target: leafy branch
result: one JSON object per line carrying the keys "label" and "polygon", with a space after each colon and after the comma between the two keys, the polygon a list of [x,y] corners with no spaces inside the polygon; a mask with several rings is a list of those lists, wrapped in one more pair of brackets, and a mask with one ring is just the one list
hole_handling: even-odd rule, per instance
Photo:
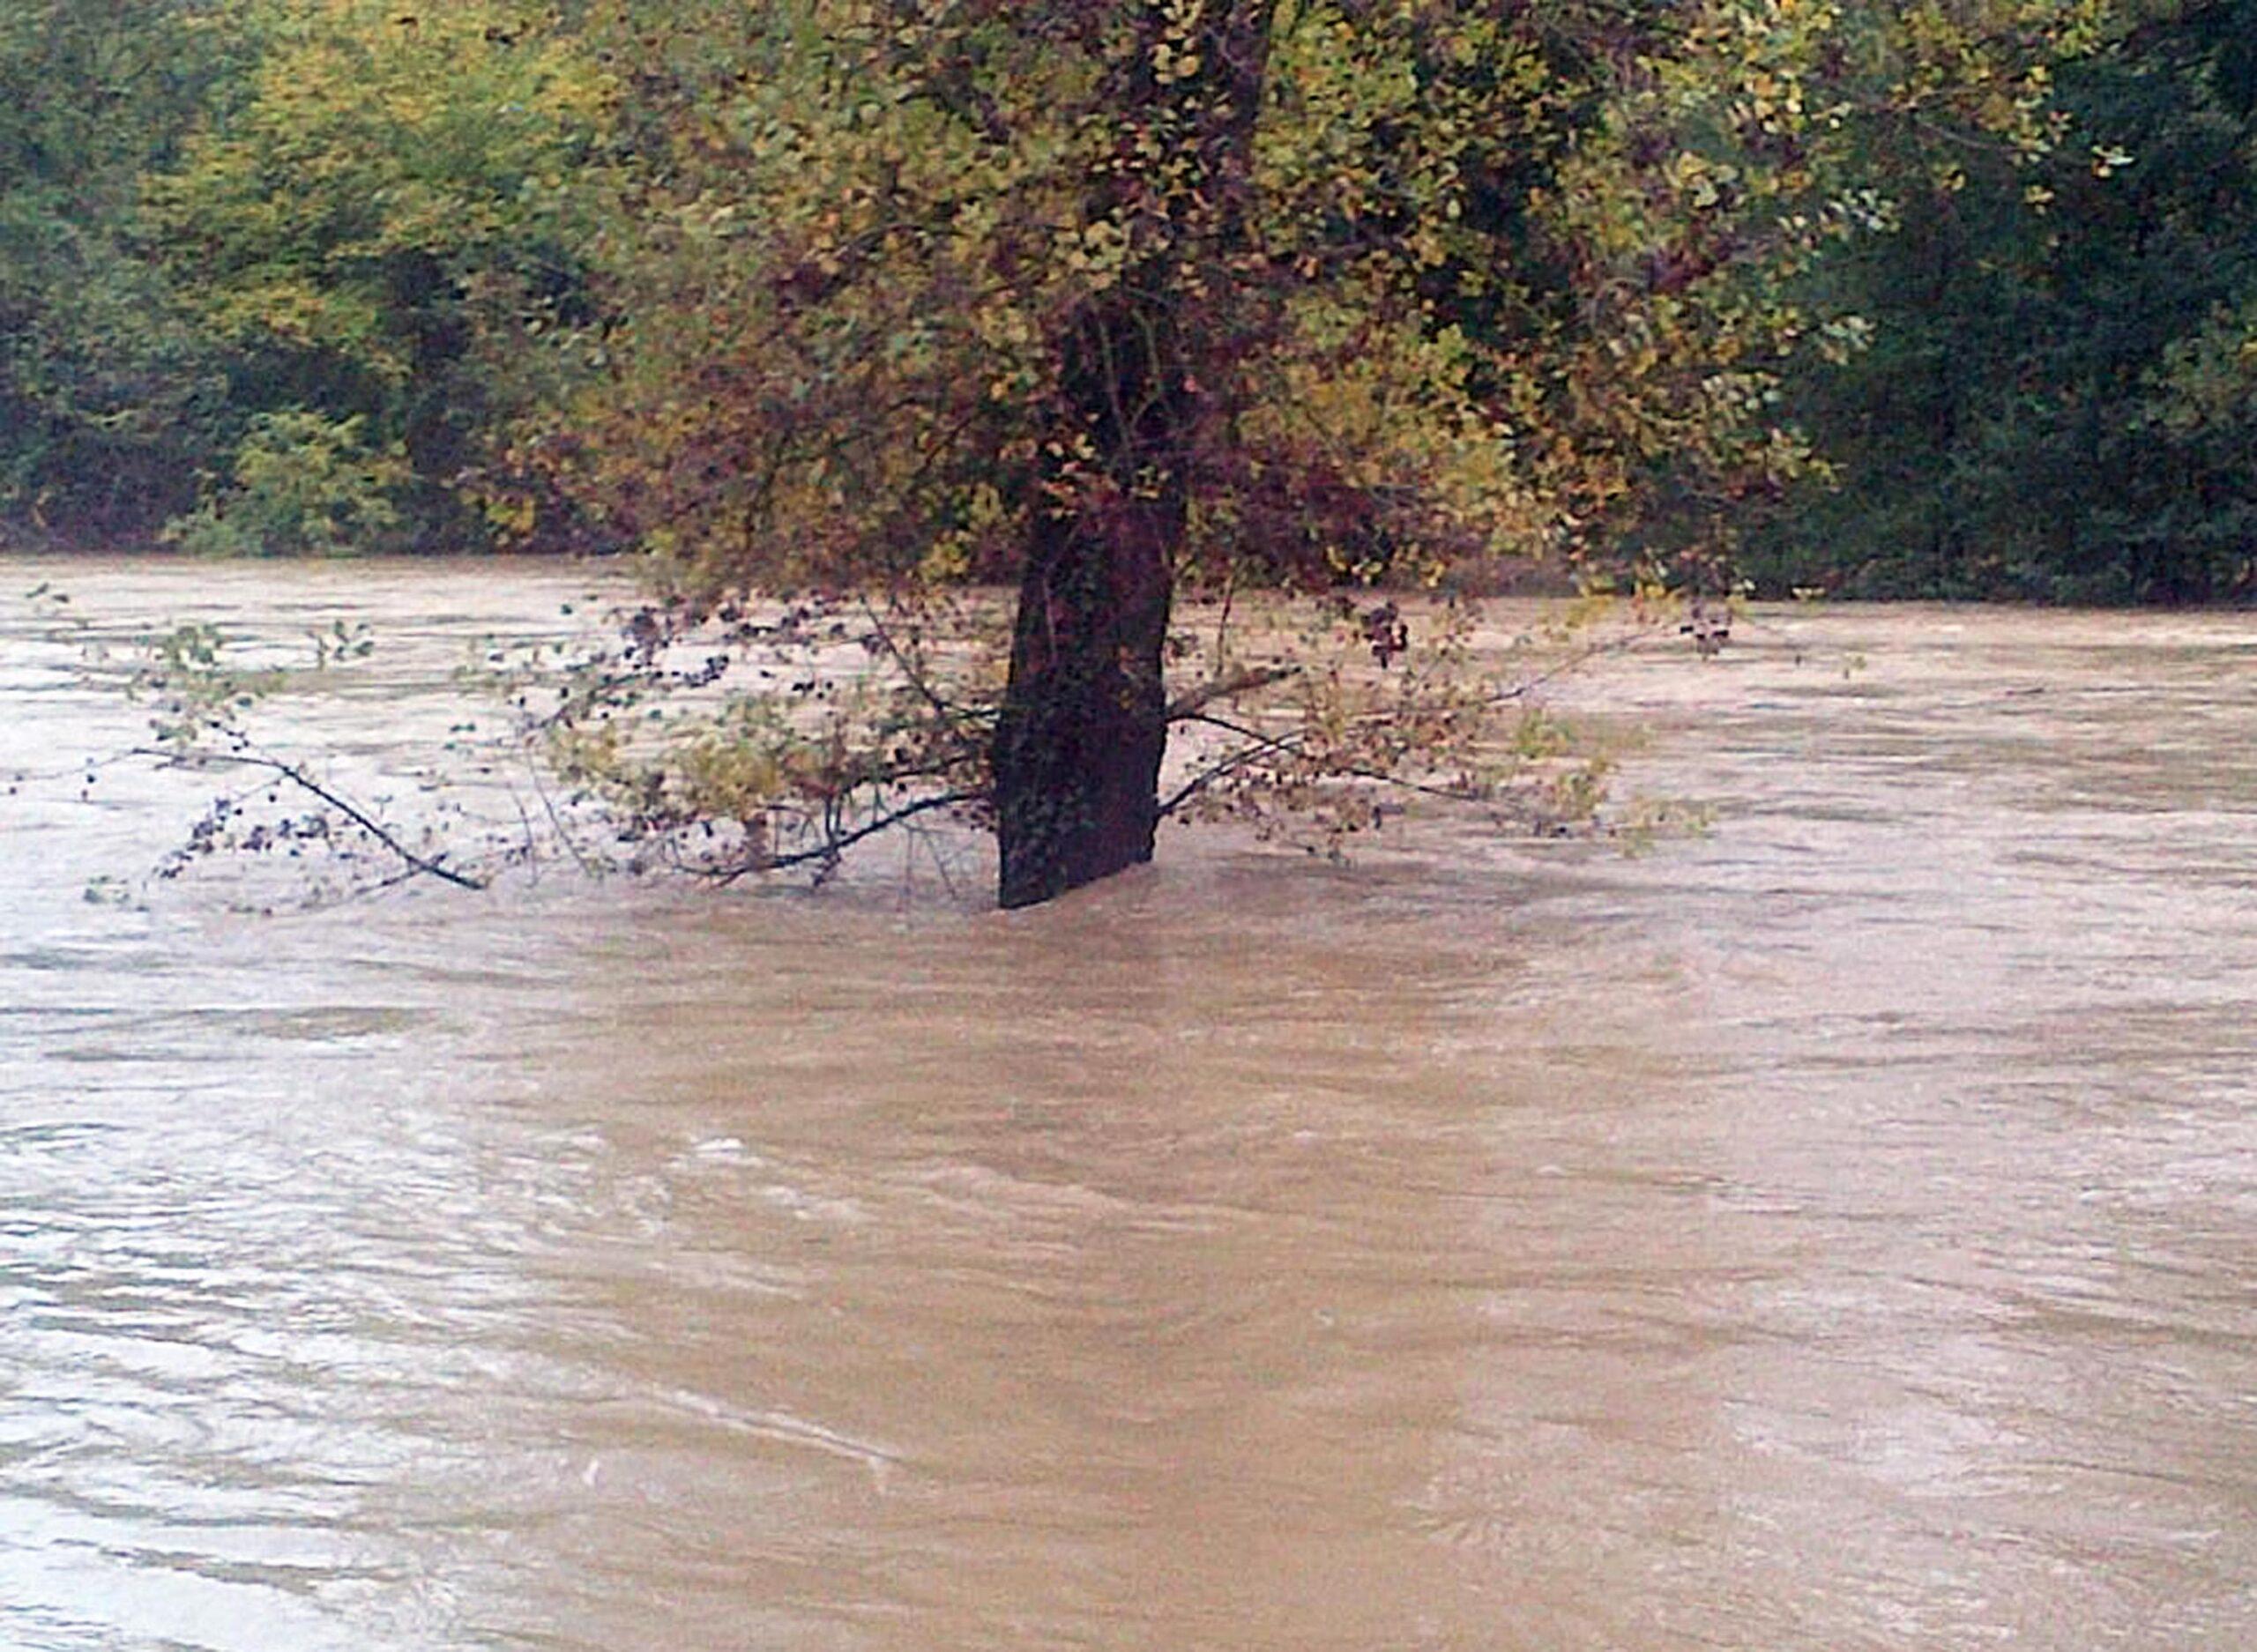
{"label": "leafy branch", "polygon": [[442,859],[419,855],[373,815],[318,779],[299,765],[248,748],[231,751],[183,750],[177,747],[133,748],[130,755],[160,760],[171,765],[188,768],[238,767],[260,770],[290,785],[339,815],[393,855],[414,874],[431,876],[458,888],[477,892],[488,887],[488,881],[450,868]]}

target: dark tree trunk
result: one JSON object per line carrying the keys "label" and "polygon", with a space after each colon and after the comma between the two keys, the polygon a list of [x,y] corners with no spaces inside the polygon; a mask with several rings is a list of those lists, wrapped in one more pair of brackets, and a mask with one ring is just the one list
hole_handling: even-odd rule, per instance
{"label": "dark tree trunk", "polygon": [[[1121,111],[1118,150],[1091,182],[1088,216],[1127,224],[1132,254],[1114,286],[1087,301],[1061,339],[1058,438],[1044,463],[1022,578],[1009,673],[992,751],[1002,906],[1029,906],[1151,859],[1158,821],[1158,779],[1168,728],[1163,666],[1175,569],[1182,544],[1215,318],[1202,316],[1201,361],[1194,362],[1181,319],[1191,294],[1226,291],[1239,251],[1275,0],[1208,0],[1186,8],[1143,7],[1138,49],[1126,55],[1107,104]],[[1158,72],[1168,41],[1194,48],[1198,67],[1189,74]],[[1150,157],[1166,154],[1185,169],[1173,181],[1151,175]]]}
{"label": "dark tree trunk", "polygon": [[[1023,575],[1008,684],[992,753],[1000,861],[999,900],[1005,908],[1032,905],[1152,858],[1158,774],[1167,733],[1163,666],[1174,562],[1186,523],[1181,460],[1184,392],[1166,317],[1125,304],[1090,317],[1070,354],[1065,390],[1084,428],[1100,439],[1101,464],[1087,473],[1060,458],[1053,482],[1075,502],[1038,514]],[[1123,406],[1139,410],[1127,420],[1114,417]]]}

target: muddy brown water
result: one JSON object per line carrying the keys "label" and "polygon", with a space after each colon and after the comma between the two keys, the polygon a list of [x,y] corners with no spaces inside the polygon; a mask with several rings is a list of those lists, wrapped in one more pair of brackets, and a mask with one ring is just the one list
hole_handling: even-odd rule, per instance
{"label": "muddy brown water", "polygon": [[1005,917],[952,901],[902,855],[818,897],[546,879],[479,897],[429,889],[259,919],[195,878],[120,901],[99,878],[145,867],[190,812],[177,780],[75,762],[133,738],[138,713],[82,681],[71,622],[21,595],[53,577],[99,634],[193,612],[279,637],[365,615],[384,640],[312,718],[343,758],[407,787],[406,745],[444,730],[465,638],[551,627],[571,576],[491,566],[266,568],[0,562],[0,1647],[34,1652],[1054,1648],[2236,1648],[2257,1644],[2257,618],[1848,609],[1765,612],[1712,664],[1675,655],[1618,662],[1567,692],[1654,728],[1632,783],[1712,801],[1714,830],[1645,856],[1411,835],[1345,870],[1177,836],[1156,868],[1051,907]]}

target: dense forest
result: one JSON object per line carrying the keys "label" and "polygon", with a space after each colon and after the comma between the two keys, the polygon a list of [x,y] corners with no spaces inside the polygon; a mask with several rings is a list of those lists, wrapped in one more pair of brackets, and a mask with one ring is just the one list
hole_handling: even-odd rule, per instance
{"label": "dense forest", "polygon": [[[1184,545],[1225,541],[1281,578],[1491,577],[1527,556],[1755,589],[2124,602],[2246,599],[2257,582],[2257,0],[1970,0],[1245,7],[842,4],[657,5],[645,0],[0,0],[0,543],[247,553],[657,547],[693,564],[891,565],[1016,577],[1029,504],[1081,484],[1039,433],[1099,380],[1119,392],[1118,350],[1151,345],[1191,398],[1144,412],[1198,453],[1174,478]],[[1198,244],[1204,264],[1169,263],[1170,307],[1103,300],[1160,280],[1151,248]]]}

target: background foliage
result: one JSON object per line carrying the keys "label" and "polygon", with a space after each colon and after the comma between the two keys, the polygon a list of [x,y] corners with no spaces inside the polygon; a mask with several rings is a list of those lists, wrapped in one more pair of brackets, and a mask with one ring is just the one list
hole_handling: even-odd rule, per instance
{"label": "background foliage", "polygon": [[2123,7],[2099,49],[2060,65],[2056,99],[2071,136],[2052,153],[2019,162],[1890,113],[1863,123],[1873,172],[1891,181],[1896,226],[1812,277],[1813,301],[1860,314],[1870,327],[1871,347],[1790,381],[1788,409],[1836,465],[1839,487],[1801,497],[1762,533],[1749,560],[1768,587],[1822,583],[1855,595],[1991,597],[2089,602],[2208,601],[2257,592],[2257,22],[2251,0]]}
{"label": "background foliage", "polygon": [[[1090,192],[1121,124],[1106,41],[1140,6],[864,4],[517,0],[0,0],[0,534],[78,547],[148,542],[260,552],[656,546],[688,569],[1009,574],[1056,371],[1057,318],[1122,276],[1143,210]],[[2247,596],[2257,564],[2257,205],[2252,205],[2257,0],[1715,0],[1700,5],[1355,4],[1269,7],[1275,48],[1240,256],[1200,298],[1209,364],[1236,375],[1192,525],[1202,567],[1236,577],[1496,582],[1534,552],[1700,584],[2129,602]]]}

